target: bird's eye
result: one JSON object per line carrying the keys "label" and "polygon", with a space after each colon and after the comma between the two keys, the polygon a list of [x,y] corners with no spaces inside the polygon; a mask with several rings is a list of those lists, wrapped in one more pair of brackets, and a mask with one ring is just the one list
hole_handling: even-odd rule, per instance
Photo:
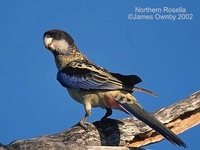
{"label": "bird's eye", "polygon": [[58,32],[58,37],[61,37],[62,35],[62,33]]}

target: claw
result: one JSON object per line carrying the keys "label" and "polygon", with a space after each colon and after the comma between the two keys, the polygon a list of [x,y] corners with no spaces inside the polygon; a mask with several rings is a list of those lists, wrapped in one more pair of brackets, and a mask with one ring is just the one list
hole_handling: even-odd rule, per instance
{"label": "claw", "polygon": [[87,119],[88,115],[86,113],[82,119],[81,119],[77,125],[81,126],[85,131],[89,131],[88,130],[87,126],[91,125],[88,121],[87,123]]}

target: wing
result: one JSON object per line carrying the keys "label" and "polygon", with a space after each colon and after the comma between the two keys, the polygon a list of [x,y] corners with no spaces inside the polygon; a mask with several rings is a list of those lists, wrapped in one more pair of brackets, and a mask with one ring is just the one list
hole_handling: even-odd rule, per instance
{"label": "wing", "polygon": [[[141,82],[141,80],[138,76],[134,75],[126,76],[120,74],[110,73],[106,70],[100,67],[94,65],[90,63],[80,62],[73,62],[68,65],[58,72],[57,76],[57,80],[59,81],[61,85],[67,88],[75,88],[87,90],[95,90],[99,89],[112,90],[121,89],[128,90],[132,91],[134,85],[140,82]],[[130,82],[132,82],[131,86],[130,87]]]}

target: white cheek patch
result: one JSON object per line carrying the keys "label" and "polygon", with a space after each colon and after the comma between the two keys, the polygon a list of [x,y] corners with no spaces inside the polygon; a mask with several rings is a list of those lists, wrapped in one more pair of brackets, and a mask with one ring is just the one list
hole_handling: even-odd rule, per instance
{"label": "white cheek patch", "polygon": [[67,50],[69,47],[68,41],[67,43],[64,39],[62,40],[61,40],[58,42],[61,49],[63,49]]}
{"label": "white cheek patch", "polygon": [[54,46],[55,50],[61,52],[62,53],[66,53],[67,50],[68,52],[69,46],[69,45],[67,41],[63,39],[61,40],[55,41],[51,44]]}
{"label": "white cheek patch", "polygon": [[58,40],[48,36],[47,36],[45,37],[44,38],[44,43],[46,47],[47,48],[51,50],[52,51],[57,51],[59,53],[66,53],[68,50],[69,49],[69,45],[67,41],[63,39]]}
{"label": "white cheek patch", "polygon": [[44,43],[46,47],[50,47],[49,46],[52,42],[53,38],[49,37],[45,37],[44,39]]}

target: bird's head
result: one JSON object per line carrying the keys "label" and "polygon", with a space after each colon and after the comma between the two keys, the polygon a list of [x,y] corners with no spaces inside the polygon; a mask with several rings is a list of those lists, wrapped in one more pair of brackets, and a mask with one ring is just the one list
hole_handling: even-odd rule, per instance
{"label": "bird's head", "polygon": [[64,54],[68,53],[69,47],[73,45],[74,45],[74,41],[71,36],[67,33],[61,30],[55,29],[51,29],[53,30],[50,30],[44,33],[44,34],[43,38],[45,47],[51,51],[52,52],[58,54]]}

